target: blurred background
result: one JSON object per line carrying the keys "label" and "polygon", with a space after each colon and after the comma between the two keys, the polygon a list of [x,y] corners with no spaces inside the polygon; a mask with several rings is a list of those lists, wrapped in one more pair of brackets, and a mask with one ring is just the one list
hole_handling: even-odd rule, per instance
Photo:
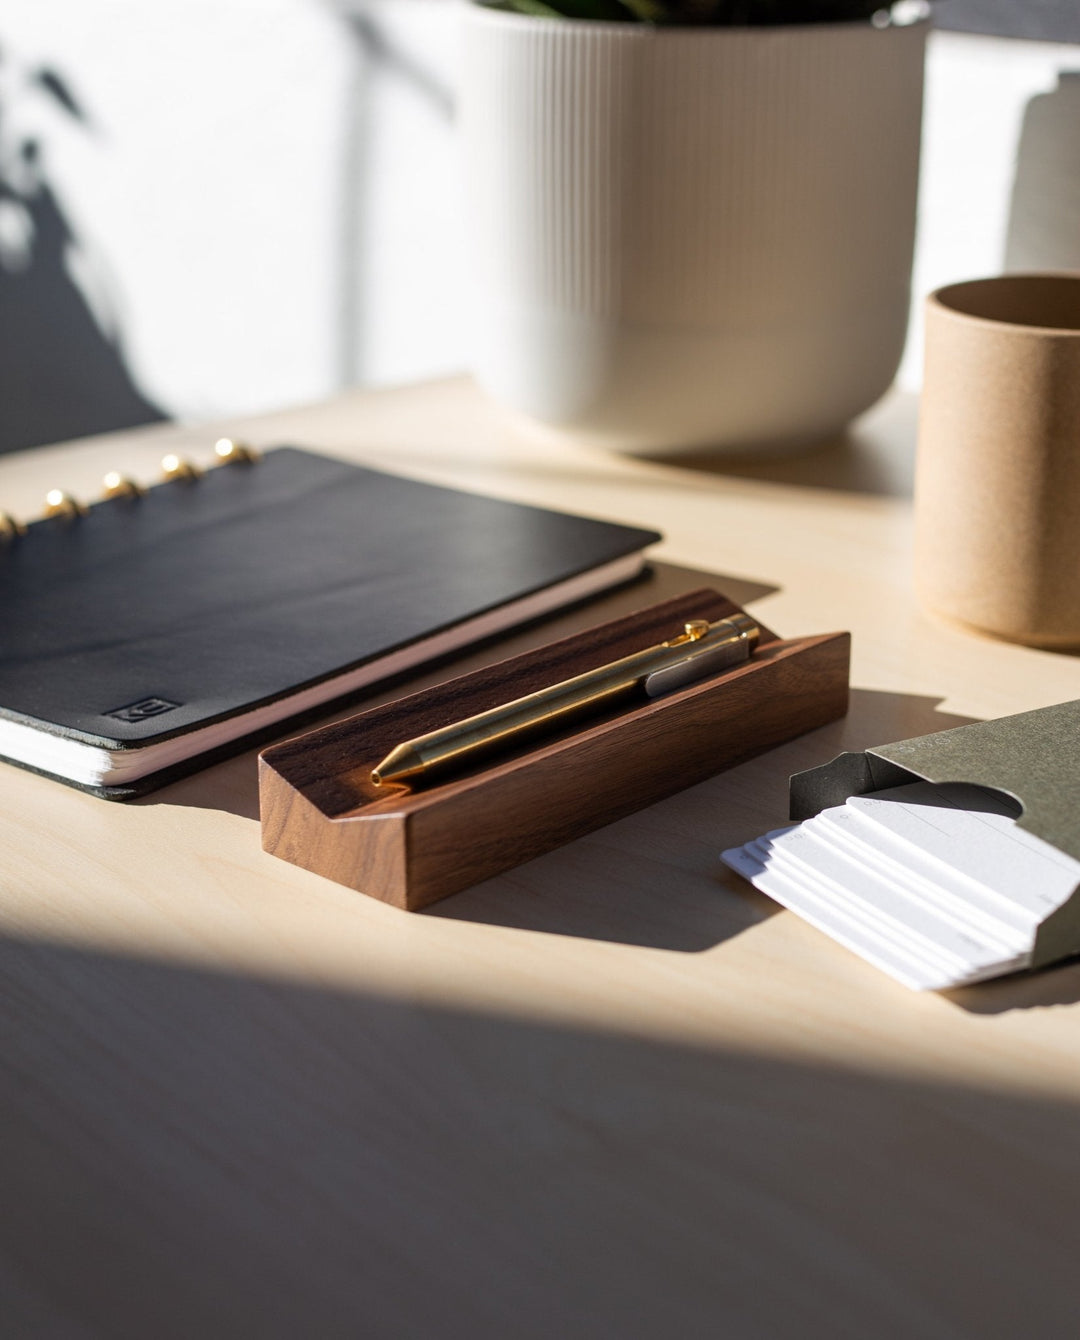
{"label": "blurred background", "polygon": [[[0,12],[0,452],[165,417],[200,419],[319,399],[346,385],[402,382],[455,373],[467,365],[469,290],[464,273],[454,136],[456,0],[120,0],[6,0]],[[1080,269],[1080,7],[1068,0],[940,0],[929,56],[914,314],[900,383],[917,388],[921,355],[919,308],[924,293],[942,283],[1008,269]]]}

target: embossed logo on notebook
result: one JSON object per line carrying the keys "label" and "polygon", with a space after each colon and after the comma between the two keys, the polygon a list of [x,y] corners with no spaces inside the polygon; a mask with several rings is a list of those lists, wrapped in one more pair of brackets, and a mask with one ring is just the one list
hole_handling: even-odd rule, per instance
{"label": "embossed logo on notebook", "polygon": [[131,704],[106,712],[105,715],[129,724],[135,724],[178,708],[181,704],[159,697],[149,697]]}

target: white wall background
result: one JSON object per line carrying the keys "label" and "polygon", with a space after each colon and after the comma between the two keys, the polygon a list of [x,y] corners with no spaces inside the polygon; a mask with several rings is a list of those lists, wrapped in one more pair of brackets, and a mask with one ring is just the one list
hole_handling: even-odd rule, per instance
{"label": "white wall background", "polygon": [[[79,280],[106,325],[123,329],[126,359],[140,388],[172,415],[199,417],[314,399],[349,381],[406,379],[460,368],[457,217],[452,121],[454,23],[443,0],[383,0],[344,8],[311,0],[7,0],[0,9],[0,141],[33,134],[43,145],[47,175],[81,244],[73,259]],[[29,73],[42,65],[59,71],[92,117],[90,130],[69,120],[29,83]]]}
{"label": "white wall background", "polygon": [[[29,126],[43,143],[49,177],[82,243],[72,262],[103,323],[122,330],[127,360],[141,389],[169,413],[190,418],[258,409],[320,397],[349,381],[387,382],[445,374],[466,364],[463,278],[451,103],[456,65],[455,0],[6,0],[0,10],[0,141]],[[914,281],[916,308],[931,286],[1002,269],[1020,125],[1030,99],[1053,88],[1060,70],[1080,69],[1080,47],[940,33],[931,38],[919,244]],[[60,70],[90,113],[89,131],[61,116],[19,77],[40,63]],[[1072,179],[1061,181],[1059,212],[1080,242],[1080,163]],[[901,376],[908,386],[919,381],[920,338],[917,320]]]}
{"label": "white wall background", "polygon": [[[191,416],[320,394],[332,384],[336,245],[334,221],[340,209],[341,105],[348,76],[347,51],[327,12],[302,0],[87,0],[9,0],[0,14],[0,33],[9,65],[44,63],[60,71],[93,119],[90,133],[55,116],[36,127],[43,142],[49,177],[85,250],[80,267],[119,311],[129,364],[140,387],[169,411]],[[41,99],[8,97],[25,123],[36,116]]]}

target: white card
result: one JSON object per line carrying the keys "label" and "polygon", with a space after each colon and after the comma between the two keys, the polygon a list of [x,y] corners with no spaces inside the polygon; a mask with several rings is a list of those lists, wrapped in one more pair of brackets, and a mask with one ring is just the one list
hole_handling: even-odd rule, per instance
{"label": "white card", "polygon": [[812,820],[770,844],[768,865],[775,863],[786,873],[796,878],[801,874],[817,875],[873,910],[888,933],[909,939],[927,958],[970,971],[1010,958],[1015,949],[953,920],[894,880],[887,878],[818,837]]}
{"label": "white card", "polygon": [[882,916],[875,905],[861,896],[860,891],[851,889],[808,865],[795,866],[768,845],[774,834],[747,844],[746,849],[765,871],[780,875],[800,887],[806,887],[813,895],[844,916],[847,922],[873,939],[885,942],[897,952],[924,966],[932,966],[937,973],[945,973],[951,976],[970,968],[969,960],[909,933],[907,929]]}
{"label": "white card", "polygon": [[741,847],[723,852],[724,861],[758,888],[848,949],[853,951],[909,988],[917,990],[934,989],[953,982],[941,970],[926,967],[885,939],[870,933],[811,891],[808,883],[789,880],[776,870],[768,870]]}
{"label": "white card", "polygon": [[986,889],[955,870],[929,857],[912,843],[895,835],[879,825],[872,825],[846,805],[821,812],[812,821],[821,837],[828,836],[855,859],[908,886],[919,896],[973,927],[980,928],[1003,944],[1017,952],[1029,946],[1040,918],[1032,912]]}
{"label": "white card", "polygon": [[1000,796],[973,786],[914,783],[850,800],[798,826],[780,830],[723,854],[726,862],[762,890],[886,972],[914,989],[938,989],[976,981],[1029,966],[1038,923],[1080,888],[1080,862],[1016,826],[1011,804]]}
{"label": "white card", "polygon": [[918,783],[848,800],[847,807],[867,824],[910,843],[932,863],[931,868],[949,870],[1041,921],[1070,897],[1080,884],[1080,862],[1015,825],[1009,815],[960,808],[966,794],[978,789]]}

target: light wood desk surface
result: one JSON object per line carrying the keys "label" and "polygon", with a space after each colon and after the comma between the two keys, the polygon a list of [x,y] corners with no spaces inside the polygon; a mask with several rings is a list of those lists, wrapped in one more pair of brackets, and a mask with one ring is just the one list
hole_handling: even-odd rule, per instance
{"label": "light wood desk surface", "polygon": [[1074,1337],[1080,1315],[1080,965],[937,997],[911,994],[723,870],[716,853],[785,819],[787,775],[839,752],[1080,696],[1080,659],[998,644],[937,624],[915,609],[909,585],[914,404],[896,395],[843,442],[811,457],[753,465],[630,460],[520,435],[464,381],[344,397],[315,407],[202,429],[159,427],[0,458],[0,507],[32,516],[50,485],[91,496],[109,467],[150,481],[165,450],[206,455],[219,432],[317,447],[433,480],[657,527],[666,533],[656,580],[462,661],[463,668],[688,587],[715,583],[787,636],[849,627],[855,636],[850,717],[414,917],[400,913],[261,853],[253,752],[123,807],[0,764],[0,1331],[10,1336],[592,1337],[873,1337]]}

